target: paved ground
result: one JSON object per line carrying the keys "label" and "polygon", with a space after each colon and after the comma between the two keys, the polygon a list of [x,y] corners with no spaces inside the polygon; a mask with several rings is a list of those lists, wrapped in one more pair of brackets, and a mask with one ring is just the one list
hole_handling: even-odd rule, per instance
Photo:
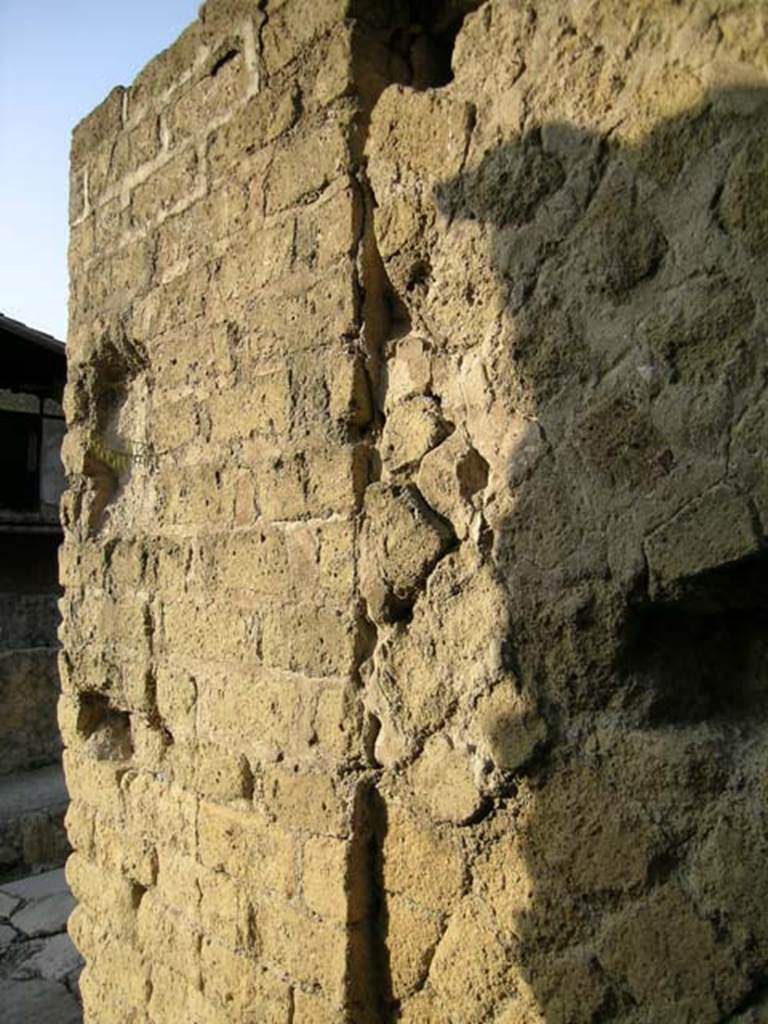
{"label": "paved ground", "polygon": [[81,959],[65,931],[66,921],[75,903],[65,881],[63,868],[6,883],[0,882],[0,1019],[3,1024],[80,1024],[82,1017],[78,997],[77,981],[81,966]]}

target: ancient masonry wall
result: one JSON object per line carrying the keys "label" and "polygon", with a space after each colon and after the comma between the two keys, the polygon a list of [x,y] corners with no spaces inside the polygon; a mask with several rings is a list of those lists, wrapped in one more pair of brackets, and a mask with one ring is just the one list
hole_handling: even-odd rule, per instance
{"label": "ancient masonry wall", "polygon": [[82,982],[86,1021],[102,1024],[400,1022],[563,1024],[761,1021],[768,974],[766,531],[767,527],[768,12],[749,0],[375,3],[371,0],[209,0],[188,32],[78,126],[73,137],[67,467],[62,725],[71,793],[69,878],[79,902],[69,928],[88,961]]}

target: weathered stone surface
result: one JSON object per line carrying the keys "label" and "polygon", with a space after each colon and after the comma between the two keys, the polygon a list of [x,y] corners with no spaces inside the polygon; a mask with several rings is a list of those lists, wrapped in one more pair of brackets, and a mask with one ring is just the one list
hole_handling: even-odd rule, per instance
{"label": "weathered stone surface", "polygon": [[716,945],[711,925],[698,917],[683,893],[673,885],[667,885],[649,898],[645,905],[630,912],[630,917],[620,918],[607,927],[602,957],[608,969],[621,972],[627,981],[635,998],[651,1008],[660,1016],[675,1012],[688,1019],[711,1019],[724,1000],[738,999],[742,992],[737,972],[724,950]]}
{"label": "weathered stone surface", "polygon": [[462,889],[465,868],[460,842],[446,831],[438,832],[397,804],[388,804],[387,819],[387,831],[384,839],[383,852],[386,868],[385,883],[387,891],[401,895],[428,909],[438,910],[456,898]]}
{"label": "weathered stone surface", "polygon": [[424,397],[415,397],[401,403],[394,408],[387,418],[381,440],[381,454],[385,467],[393,474],[417,463],[446,436],[448,429],[441,417],[439,407],[435,401]]}
{"label": "weathered stone surface", "polygon": [[395,940],[389,947],[389,962],[393,998],[401,999],[410,995],[425,981],[438,942],[441,936],[440,920],[399,896],[391,895],[387,898],[388,932]]}
{"label": "weathered stone surface", "polygon": [[386,486],[382,484],[370,486],[366,491],[365,506],[366,523],[361,544],[361,590],[368,604],[369,613],[376,622],[396,619],[407,611],[437,563],[453,543],[453,535],[449,525],[430,509],[415,487]]}
{"label": "weathered stone surface", "polygon": [[506,678],[486,697],[482,698],[478,705],[478,725],[489,754],[495,765],[504,771],[516,771],[524,767],[541,743],[545,740],[547,732],[545,721],[526,702],[517,691],[514,680]]}
{"label": "weathered stone surface", "polygon": [[457,432],[423,457],[416,479],[420,490],[430,506],[450,521],[459,538],[464,541],[468,534],[477,502],[475,496],[484,489],[488,480],[488,465],[462,433]]}
{"label": "weathered stone surface", "polygon": [[382,725],[374,747],[379,763],[391,768],[413,753],[423,736],[444,727],[453,710],[458,733],[471,729],[472,703],[493,684],[501,670],[503,631],[507,622],[499,585],[490,566],[481,563],[471,545],[465,544],[457,551],[448,553],[432,572],[425,590],[415,604],[407,632],[397,625],[390,631],[379,626],[381,641],[375,652],[365,702]]}
{"label": "weathered stone surface", "polygon": [[718,487],[685,507],[669,524],[664,524],[649,536],[646,545],[652,589],[662,592],[682,579],[724,566],[759,553],[762,546],[761,532],[757,530],[749,503],[727,488]]}
{"label": "weathered stone surface", "polygon": [[67,823],[77,853],[67,868],[79,903],[69,929],[89,961],[81,984],[88,1022],[146,1021],[464,1024],[653,1024],[760,1020],[766,959],[766,523],[766,309],[765,132],[768,121],[768,19],[759,4],[590,0],[568,5],[470,0],[423,5],[209,0],[192,29],[77,128],[73,148],[69,417],[61,719],[73,805]]}
{"label": "weathered stone surface", "polygon": [[428,810],[429,815],[437,822],[448,821],[459,825],[467,823],[480,809],[481,799],[470,773],[468,759],[462,751],[456,749],[446,737],[438,736],[429,740],[412,771],[412,782],[417,801]]}
{"label": "weathered stone surface", "polygon": [[[512,965],[504,948],[497,938],[490,911],[483,903],[470,897],[461,901],[452,916],[433,958],[430,974],[432,985],[448,1019],[459,1019],[459,1013],[469,1022],[480,1022],[500,1004],[509,988]],[[472,950],[472,955],[467,956],[467,950]]]}

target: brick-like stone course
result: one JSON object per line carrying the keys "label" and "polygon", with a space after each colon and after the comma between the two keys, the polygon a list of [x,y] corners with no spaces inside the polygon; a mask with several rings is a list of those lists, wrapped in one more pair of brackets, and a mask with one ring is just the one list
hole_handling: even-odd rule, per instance
{"label": "brick-like stone course", "polygon": [[[353,568],[359,507],[369,468],[359,434],[371,413],[362,361],[358,257],[362,214],[350,140],[360,113],[348,63],[330,58],[351,35],[342,4],[289,5],[265,15],[256,4],[211,3],[178,42],[76,128],[72,152],[73,201],[68,463],[75,477],[67,499],[65,681],[60,713],[73,803],[67,818],[76,850],[67,871],[80,905],[70,928],[89,961],[82,985],[87,1017],[117,1021],[128,1004],[141,1019],[243,1020],[261,1004],[260,1019],[282,1020],[302,988],[330,1018],[351,1005],[347,928],[359,928],[370,911],[362,900],[347,924],[347,876],[363,870],[352,853],[355,795],[371,771],[363,764],[357,669],[361,657],[360,608]],[[134,976],[118,984],[113,965],[124,957]]]}

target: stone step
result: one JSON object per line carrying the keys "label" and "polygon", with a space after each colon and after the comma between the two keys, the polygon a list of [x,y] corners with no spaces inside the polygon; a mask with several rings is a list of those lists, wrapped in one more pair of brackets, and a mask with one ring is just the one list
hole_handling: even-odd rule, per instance
{"label": "stone step", "polygon": [[63,827],[63,819],[68,803],[68,795],[61,765],[55,764],[38,769],[0,777],[0,880],[16,877],[42,867],[54,867],[63,864],[70,850]]}

